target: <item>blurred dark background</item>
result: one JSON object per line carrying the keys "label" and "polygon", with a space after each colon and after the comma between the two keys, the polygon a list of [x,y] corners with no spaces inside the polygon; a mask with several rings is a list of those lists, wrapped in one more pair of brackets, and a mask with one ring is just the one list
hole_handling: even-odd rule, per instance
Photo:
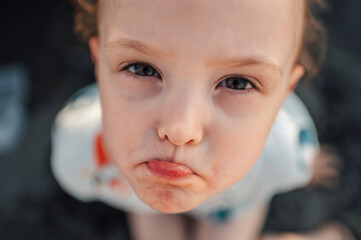
{"label": "blurred dark background", "polygon": [[[130,239],[124,214],[101,203],[81,203],[64,193],[56,183],[50,172],[50,135],[52,123],[56,114],[75,91],[94,81],[92,66],[87,47],[81,44],[72,32],[73,18],[73,8],[67,0],[43,0],[31,1],[19,0],[1,2],[0,27],[0,139],[13,129],[20,129],[13,141],[13,145],[5,149],[0,149],[0,239]],[[272,201],[271,208],[265,227],[266,231],[310,231],[329,221],[340,221],[351,229],[357,237],[361,239],[361,83],[361,0],[329,0],[331,8],[328,12],[321,14],[329,33],[329,47],[325,64],[320,76],[310,82],[301,83],[297,91],[308,107],[315,120],[319,133],[320,142],[335,145],[343,160],[343,164],[339,186],[333,189],[317,188],[297,190],[290,193],[277,195]],[[11,121],[13,126],[7,126],[4,119],[9,115],[22,118],[22,122]],[[8,76],[18,79],[20,83],[13,88],[4,80]],[[12,115],[6,110],[7,105],[19,110]],[[13,101],[9,103],[6,89],[10,89]]]}

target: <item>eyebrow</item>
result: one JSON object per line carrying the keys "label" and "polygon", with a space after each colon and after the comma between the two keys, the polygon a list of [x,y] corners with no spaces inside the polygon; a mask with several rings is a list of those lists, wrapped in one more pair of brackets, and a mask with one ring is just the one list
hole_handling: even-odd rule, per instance
{"label": "eyebrow", "polygon": [[106,50],[108,48],[121,47],[137,51],[143,54],[147,55],[151,55],[159,57],[163,57],[171,55],[170,54],[163,51],[154,47],[151,47],[141,42],[136,40],[132,40],[124,38],[121,38],[115,41],[109,42],[108,41],[105,45]]}
{"label": "eyebrow", "polygon": [[[224,61],[218,60],[209,62],[207,66],[220,66],[232,68],[242,67],[252,65],[261,65],[283,76],[283,72],[280,66],[275,63],[271,60],[264,57],[246,57],[248,58],[233,59]],[[103,46],[107,49],[117,47],[121,47],[133,50],[149,56],[166,57],[171,55],[160,49],[154,48],[156,47],[151,47],[137,40],[133,40],[124,38],[119,39],[111,42],[108,42]]]}
{"label": "eyebrow", "polygon": [[248,58],[230,59],[232,60],[220,61],[213,61],[209,63],[209,65],[214,66],[222,66],[232,68],[242,67],[252,65],[261,65],[281,75],[282,78],[283,74],[282,68],[271,60],[267,58],[261,57],[246,57]]}

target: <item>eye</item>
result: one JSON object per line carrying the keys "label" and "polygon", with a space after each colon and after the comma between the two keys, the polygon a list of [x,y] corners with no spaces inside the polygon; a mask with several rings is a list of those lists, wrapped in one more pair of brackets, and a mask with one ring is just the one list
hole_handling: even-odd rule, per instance
{"label": "eye", "polygon": [[157,71],[156,69],[149,65],[144,63],[133,63],[123,68],[123,70],[127,70],[132,73],[139,76],[146,77],[160,77],[160,75]]}
{"label": "eye", "polygon": [[230,77],[220,82],[217,86],[218,87],[226,87],[235,90],[244,90],[253,88],[252,84],[247,78],[243,77],[235,76],[237,77]]}

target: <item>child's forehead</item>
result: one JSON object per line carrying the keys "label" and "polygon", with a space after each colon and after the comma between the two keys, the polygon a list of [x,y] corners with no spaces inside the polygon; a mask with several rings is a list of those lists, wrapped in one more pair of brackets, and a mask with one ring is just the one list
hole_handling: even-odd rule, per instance
{"label": "child's forehead", "polygon": [[222,52],[227,55],[232,53],[236,48],[241,51],[257,52],[258,51],[271,54],[278,53],[286,48],[294,50],[301,40],[303,8],[303,0],[286,1],[282,0],[271,1],[267,0],[184,0],[134,0],[130,1],[122,0],[101,1],[100,8],[100,35],[104,35],[104,43],[114,41],[124,36],[140,41],[145,41],[153,45],[161,45],[169,51],[186,45],[188,50],[193,49],[195,54],[201,45],[209,53],[207,46],[211,46],[214,52]]}
{"label": "child's forehead", "polygon": [[258,22],[257,19],[261,20],[264,18],[277,19],[281,19],[289,21],[297,17],[298,13],[303,13],[304,0],[294,0],[290,1],[280,0],[271,1],[267,0],[183,0],[131,0],[108,0],[99,2],[104,16],[109,16],[113,18],[129,19],[130,18],[176,21],[180,24],[185,24],[190,23],[193,25],[199,22],[206,21],[213,25],[218,22],[221,24],[227,23],[227,26],[232,26],[235,24],[243,24],[240,20],[248,18],[252,16],[254,21]]}
{"label": "child's forehead", "polygon": [[[287,20],[290,20],[289,16],[297,16],[297,12],[302,13],[304,8],[305,0],[294,0],[290,1],[280,0],[271,1],[267,0],[189,0],[130,0],[99,0],[99,4],[104,11],[106,11],[106,15],[112,14],[112,17],[118,17],[119,13],[123,18],[130,17],[143,18],[143,16],[153,16],[153,19],[167,19],[169,20],[177,18],[179,20],[183,19],[183,23],[187,20],[193,23],[201,20],[205,20],[214,22],[217,21],[222,22],[231,20],[235,20],[239,17],[256,14],[256,17],[261,17],[266,16],[274,18],[283,18],[286,14],[288,18]],[[142,15],[135,15],[140,13]]]}

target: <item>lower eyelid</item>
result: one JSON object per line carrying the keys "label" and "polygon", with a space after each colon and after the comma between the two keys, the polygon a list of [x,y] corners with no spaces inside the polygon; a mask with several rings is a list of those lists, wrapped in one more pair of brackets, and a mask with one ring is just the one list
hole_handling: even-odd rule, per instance
{"label": "lower eyelid", "polygon": [[257,91],[254,87],[242,90],[236,90],[225,87],[224,92],[225,90],[228,94],[233,95],[239,96],[243,95],[243,96],[245,95],[257,93]]}
{"label": "lower eyelid", "polygon": [[158,77],[150,76],[141,76],[133,73],[128,70],[123,70],[122,72],[128,77],[132,78],[134,80],[145,82],[154,82],[155,79],[159,80],[159,78]]}
{"label": "lower eyelid", "polygon": [[121,72],[123,72],[128,76],[126,77],[130,77],[134,79],[144,78],[145,77],[136,74],[132,72],[127,69],[126,69]]}

